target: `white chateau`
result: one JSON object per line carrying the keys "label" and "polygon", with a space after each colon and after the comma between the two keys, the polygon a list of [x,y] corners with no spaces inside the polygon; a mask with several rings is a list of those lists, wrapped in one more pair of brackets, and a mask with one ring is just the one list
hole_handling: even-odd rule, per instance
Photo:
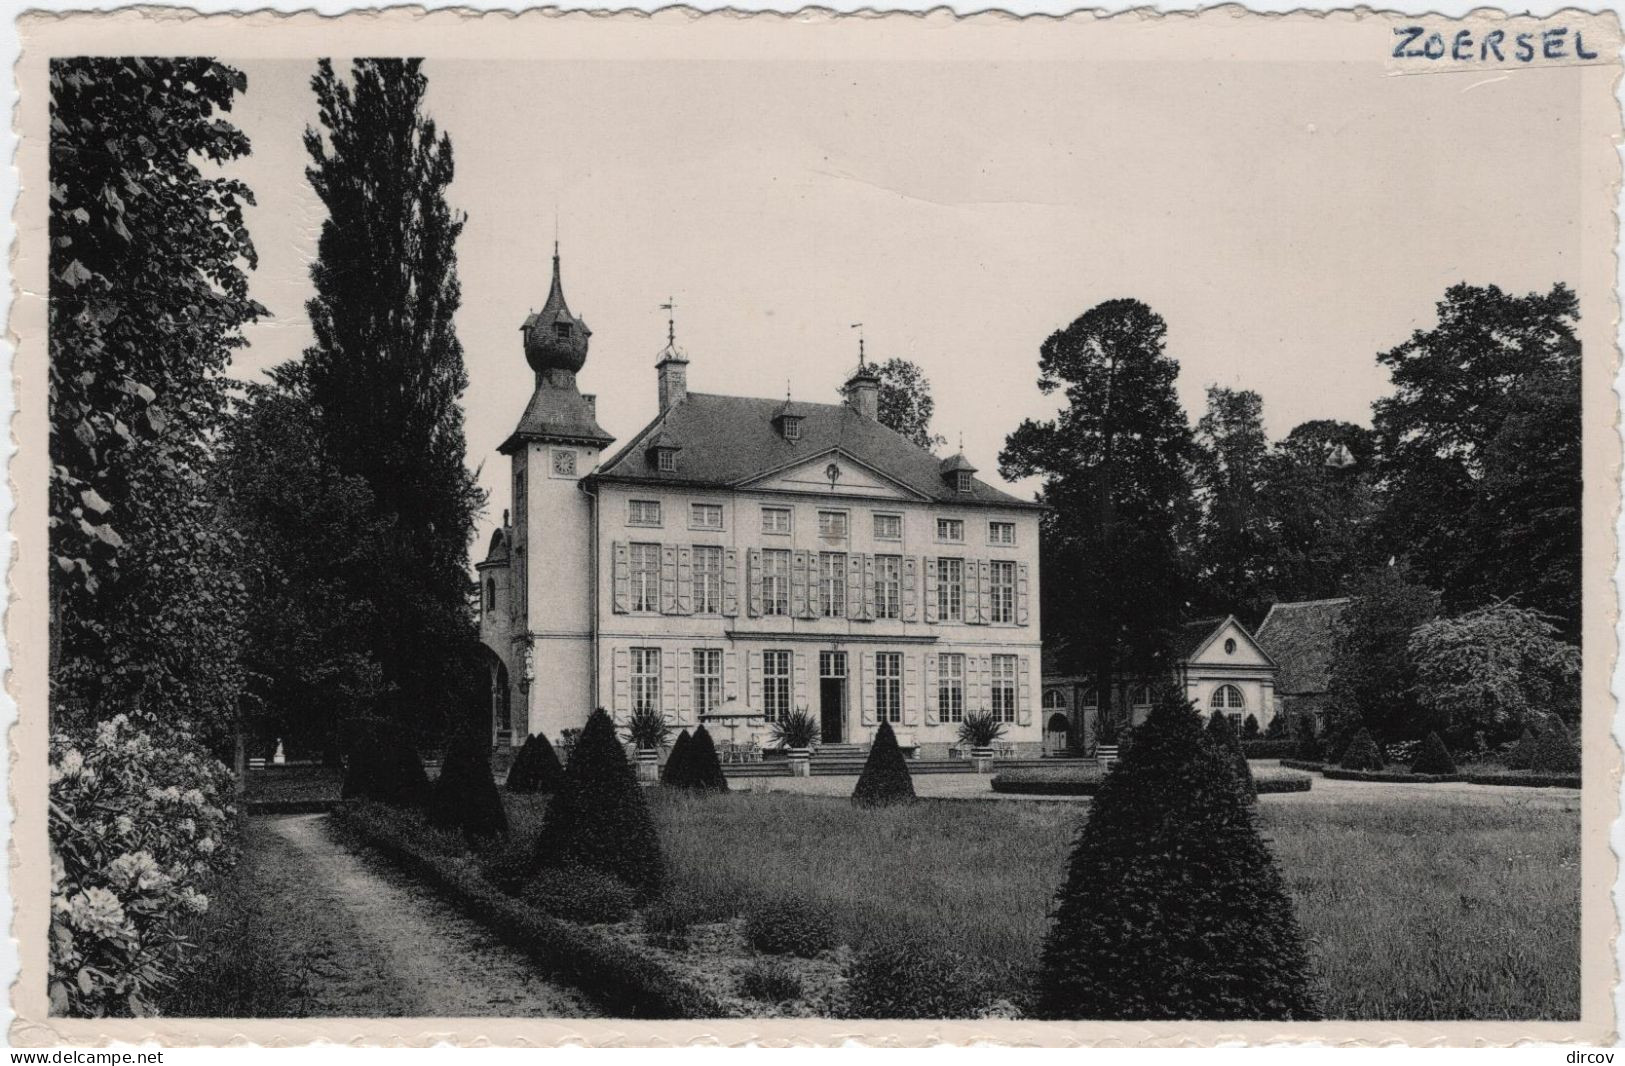
{"label": "white chateau", "polygon": [[565,304],[556,249],[547,304],[521,327],[536,386],[517,427],[499,449],[512,460],[512,514],[480,563],[482,640],[493,653],[493,723],[499,742],[516,744],[537,731],[556,741],[601,705],[621,721],[638,706],[657,707],[675,726],[693,728],[708,714],[761,714],[756,723],[734,718],[741,742],[797,708],[819,718],[824,744],[866,743],[883,721],[924,757],[944,756],[966,715],[989,711],[1004,721],[1020,755],[1037,755],[1042,745],[1038,587],[1038,506],[980,482],[963,454],[941,460],[877,422],[879,379],[863,364],[844,386],[844,405],[690,393],[687,356],[671,341],[656,360],[660,414],[617,451],[576,380],[588,356],[590,329]]}

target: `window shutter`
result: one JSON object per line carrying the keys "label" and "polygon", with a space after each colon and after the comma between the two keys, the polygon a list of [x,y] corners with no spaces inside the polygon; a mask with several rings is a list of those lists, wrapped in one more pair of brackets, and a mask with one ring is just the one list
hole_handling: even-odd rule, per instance
{"label": "window shutter", "polygon": [[915,651],[904,652],[904,660],[902,724],[906,726],[919,726],[921,717],[921,701],[922,667],[920,653]]}
{"label": "window shutter", "polygon": [[902,560],[902,621],[913,622],[918,619],[918,591],[919,587],[918,574],[918,558],[913,556],[905,556]]}
{"label": "window shutter", "polygon": [[1016,615],[1016,623],[1023,626],[1028,625],[1029,615],[1029,564],[1023,562],[1017,564]]}
{"label": "window shutter", "polygon": [[925,725],[930,726],[938,725],[940,719],[939,684],[939,654],[933,651],[924,654],[925,714]]}
{"label": "window shutter", "polygon": [[861,710],[861,721],[863,725],[873,727],[877,725],[876,716],[876,706],[874,686],[874,666],[873,653],[859,653],[854,656],[854,682],[858,685]]}
{"label": "window shutter", "polygon": [[863,557],[863,618],[872,620],[876,617],[875,596],[875,560],[873,555],[865,553]]}
{"label": "window shutter", "polygon": [[613,612],[621,614],[629,613],[630,602],[629,548],[627,542],[615,541],[613,545]]}
{"label": "window shutter", "polygon": [[723,699],[738,701],[740,697],[738,671],[738,652],[730,649],[723,652]]}
{"label": "window shutter", "polygon": [[795,650],[793,657],[793,668],[792,684],[794,705],[795,709],[810,709],[808,694],[808,664],[806,650]]}
{"label": "window shutter", "polygon": [[865,618],[863,611],[863,555],[856,553],[848,555],[848,580],[846,609],[849,618],[861,620]]}
{"label": "window shutter", "polygon": [[977,616],[979,624],[989,624],[990,620],[991,582],[991,569],[989,560],[979,560],[975,564],[978,593]]}
{"label": "window shutter", "polygon": [[622,647],[614,649],[612,654],[613,664],[613,711],[617,717],[630,711],[630,649]]}
{"label": "window shutter", "polygon": [[678,716],[678,649],[665,645],[661,650],[661,708],[663,715],[668,721],[675,720]]}
{"label": "window shutter", "polygon": [[692,547],[682,546],[677,549],[677,578],[676,607],[677,613],[686,615],[694,613],[693,588]]}
{"label": "window shutter", "polygon": [[748,692],[749,710],[760,712],[763,707],[763,663],[762,652],[758,650],[752,650],[747,653],[748,659]]}
{"label": "window shutter", "polygon": [[678,567],[676,545],[664,545],[661,549],[660,598],[660,609],[662,614],[675,614],[677,610],[677,579]]}
{"label": "window shutter", "polygon": [[739,612],[738,581],[738,549],[725,549],[723,556],[722,597],[722,613],[728,617],[737,617]]}
{"label": "window shutter", "polygon": [[967,624],[980,624],[980,587],[977,577],[977,561],[969,558],[961,560],[961,613],[962,621]]}
{"label": "window shutter", "polygon": [[926,556],[924,560],[925,577],[924,620],[928,623],[935,623],[939,621],[938,601],[939,573],[937,557]]}
{"label": "window shutter", "polygon": [[795,551],[792,556],[791,589],[791,611],[794,616],[802,618],[812,618],[809,599],[808,556],[807,551]]}
{"label": "window shutter", "polygon": [[992,686],[991,656],[987,655],[976,656],[978,667],[981,710],[989,713],[993,707],[991,696]]}
{"label": "window shutter", "polygon": [[692,677],[693,673],[693,648],[674,648],[671,652],[676,661],[677,670],[676,699],[671,717],[680,724],[687,724],[695,720],[694,716],[697,710],[694,705]]}
{"label": "window shutter", "polygon": [[[747,555],[747,578],[748,612],[751,617],[760,617],[763,609],[762,578],[762,555],[760,549],[749,549]],[[756,688],[759,690],[759,681]],[[753,704],[753,709],[758,704]]]}
{"label": "window shutter", "polygon": [[1030,665],[1028,656],[1020,655],[1017,661],[1017,724],[1021,726],[1031,726],[1033,717],[1032,704],[1030,692]]}

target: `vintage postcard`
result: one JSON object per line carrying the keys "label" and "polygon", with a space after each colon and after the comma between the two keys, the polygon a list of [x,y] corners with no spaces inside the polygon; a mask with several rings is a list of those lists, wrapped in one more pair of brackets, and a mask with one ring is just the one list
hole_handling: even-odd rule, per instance
{"label": "vintage postcard", "polygon": [[1479,1044],[1612,1042],[1619,752],[1612,738],[1619,455],[1616,266],[1621,27],[1615,15],[1420,17],[1360,11],[1263,17],[1235,7],[1177,16],[760,15],[422,12],[216,16],[161,9],[22,17],[14,301],[16,541],[6,626],[14,667],[15,1044],[564,1043],[1210,1044],[1225,1040]]}

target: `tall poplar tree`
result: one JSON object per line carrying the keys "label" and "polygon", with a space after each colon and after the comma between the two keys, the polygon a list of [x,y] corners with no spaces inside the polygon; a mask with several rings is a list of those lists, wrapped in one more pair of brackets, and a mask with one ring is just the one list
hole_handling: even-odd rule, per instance
{"label": "tall poplar tree", "polygon": [[1063,391],[1067,404],[1053,420],[1027,420],[1010,435],[1000,456],[1001,475],[1012,480],[1035,475],[1044,478],[1039,498],[1053,508],[1043,518],[1043,625],[1056,637],[1067,670],[1093,674],[1100,694],[1111,694],[1113,678],[1120,673],[1159,675],[1167,670],[1166,650],[1184,605],[1179,531],[1190,518],[1191,429],[1173,388],[1179,365],[1164,350],[1166,326],[1161,317],[1136,299],[1118,299],[1099,304],[1043,342],[1039,361],[1041,393]]}
{"label": "tall poplar tree", "polygon": [[385,693],[383,713],[404,723],[428,726],[460,712],[477,637],[468,605],[468,544],[482,495],[465,464],[465,442],[460,397],[468,382],[452,318],[461,303],[454,248],[465,219],[444,198],[454,173],[451,143],[422,109],[427,82],[418,59],[361,59],[344,80],[325,59],[311,82],[318,101],[320,128],[306,128],[307,177],[328,210],[311,271],[317,294],[306,305],[317,341],[305,352],[310,396],[317,409],[329,455],[341,471],[364,479],[388,528],[367,570],[373,603],[372,658],[379,664]]}
{"label": "tall poplar tree", "polygon": [[1195,475],[1202,512],[1199,530],[1198,576],[1204,595],[1203,613],[1238,614],[1248,626],[1257,626],[1269,604],[1264,582],[1269,554],[1269,523],[1262,507],[1261,493],[1269,447],[1262,420],[1262,399],[1257,392],[1211,385],[1207,390],[1207,410],[1197,424]]}

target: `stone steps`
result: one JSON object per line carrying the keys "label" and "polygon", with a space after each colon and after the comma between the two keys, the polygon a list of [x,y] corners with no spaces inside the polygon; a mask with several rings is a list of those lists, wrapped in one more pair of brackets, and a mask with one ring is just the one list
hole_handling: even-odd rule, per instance
{"label": "stone steps", "polygon": [[[787,759],[770,758],[757,763],[725,764],[723,768],[726,776],[733,778],[787,777],[792,775]],[[832,758],[823,754],[826,749],[820,749],[820,754],[810,761],[810,771],[812,776],[856,776],[861,773],[865,758]],[[907,761],[911,775],[930,774],[975,773],[974,765],[968,760],[928,760],[917,759]],[[995,761],[995,772],[1010,769],[1052,767],[1062,760],[1029,758],[1031,759],[1003,759]]]}

